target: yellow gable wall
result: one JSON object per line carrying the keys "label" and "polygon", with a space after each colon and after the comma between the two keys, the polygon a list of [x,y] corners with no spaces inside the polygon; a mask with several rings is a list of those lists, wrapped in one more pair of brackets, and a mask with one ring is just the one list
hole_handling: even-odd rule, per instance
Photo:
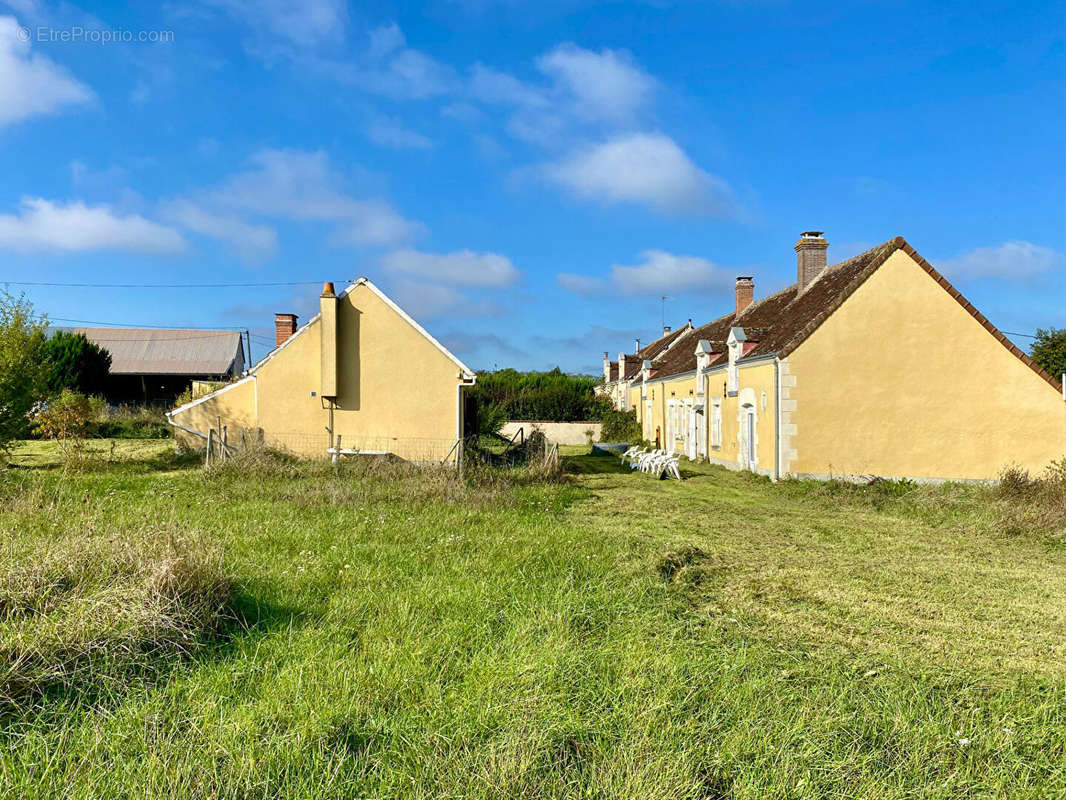
{"label": "yellow gable wall", "polygon": [[[413,460],[442,459],[456,442],[458,366],[365,285],[360,285],[339,300],[338,319],[338,393],[333,425],[345,448],[388,451]],[[306,456],[326,457],[328,413],[321,395],[321,325],[316,318],[306,326],[268,361],[257,369],[252,380],[174,414],[175,422],[206,432],[220,414],[233,430],[236,426],[261,428],[269,444]]]}
{"label": "yellow gable wall", "polygon": [[[173,414],[174,421],[183,426],[206,434],[209,429],[217,427],[218,417],[222,416],[222,422],[226,427],[231,441],[238,442],[240,430],[248,431],[256,427],[254,378],[247,378],[230,385]],[[190,449],[202,449],[207,443],[201,438],[175,427],[175,437],[179,446]]]}
{"label": "yellow gable wall", "polygon": [[789,395],[797,404],[789,419],[797,426],[790,445],[796,452],[788,470],[800,475],[872,475],[926,478],[991,479],[1012,462],[1035,472],[1066,453],[1066,406],[1058,392],[997,340],[903,251],[897,251],[788,358],[790,372],[797,380]]}

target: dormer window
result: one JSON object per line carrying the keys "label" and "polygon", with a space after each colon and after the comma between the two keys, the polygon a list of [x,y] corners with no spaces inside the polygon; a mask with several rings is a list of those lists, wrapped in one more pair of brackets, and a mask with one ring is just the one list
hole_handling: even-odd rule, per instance
{"label": "dormer window", "polygon": [[728,385],[728,394],[734,395],[738,392],[739,380],[737,361],[742,357],[744,344],[748,340],[742,327],[734,327],[730,331],[727,341],[729,360],[727,381]]}
{"label": "dormer window", "polygon": [[712,351],[709,341],[705,340],[700,340],[695,351],[697,363],[697,386],[696,391],[698,395],[702,396],[706,393],[705,386],[706,378],[704,374],[705,370],[709,367]]}

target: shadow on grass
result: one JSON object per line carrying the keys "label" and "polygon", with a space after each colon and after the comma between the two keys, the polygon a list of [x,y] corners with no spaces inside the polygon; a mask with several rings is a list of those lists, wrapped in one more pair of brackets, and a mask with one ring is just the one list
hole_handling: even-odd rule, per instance
{"label": "shadow on grass", "polygon": [[626,474],[631,471],[628,466],[622,465],[618,455],[595,451],[589,454],[573,456],[563,456],[564,471],[571,474]]}

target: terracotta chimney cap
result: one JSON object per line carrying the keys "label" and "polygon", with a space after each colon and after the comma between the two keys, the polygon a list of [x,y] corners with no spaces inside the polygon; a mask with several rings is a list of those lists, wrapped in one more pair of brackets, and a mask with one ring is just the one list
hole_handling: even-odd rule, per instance
{"label": "terracotta chimney cap", "polygon": [[333,282],[327,282],[324,282],[321,297],[331,297],[335,296],[335,291]]}

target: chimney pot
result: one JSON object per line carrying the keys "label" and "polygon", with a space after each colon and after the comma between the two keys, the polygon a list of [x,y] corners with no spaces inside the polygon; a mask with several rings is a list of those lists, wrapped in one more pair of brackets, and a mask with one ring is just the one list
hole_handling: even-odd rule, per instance
{"label": "chimney pot", "polygon": [[664,336],[670,333],[671,331],[671,327],[669,326],[664,326],[663,329],[663,334]]}
{"label": "chimney pot", "polygon": [[640,341],[638,337],[636,340],[635,338],[635,353],[638,353],[640,350]]}
{"label": "chimney pot", "polygon": [[294,334],[297,328],[297,315],[289,313],[275,313],[275,331],[276,335],[275,344],[276,347],[280,346]]}
{"label": "chimney pot", "polygon": [[324,282],[321,297],[331,297],[335,296],[335,291],[333,282]]}
{"label": "chimney pot", "polygon": [[738,316],[744,312],[753,301],[754,295],[754,285],[752,276],[737,276],[735,286],[735,315]]}
{"label": "chimney pot", "polygon": [[797,254],[797,284],[801,292],[827,267],[827,255],[828,243],[823,236],[823,231],[803,231],[794,249]]}

